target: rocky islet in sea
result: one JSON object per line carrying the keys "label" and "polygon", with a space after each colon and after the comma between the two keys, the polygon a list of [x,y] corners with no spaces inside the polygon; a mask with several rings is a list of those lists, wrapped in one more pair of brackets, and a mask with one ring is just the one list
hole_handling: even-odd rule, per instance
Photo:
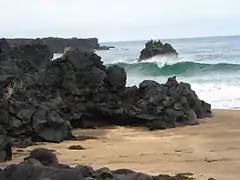
{"label": "rocky islet in sea", "polygon": [[145,60],[151,58],[155,56],[160,56],[164,55],[165,56],[178,57],[178,55],[177,51],[173,48],[171,44],[167,43],[163,44],[159,39],[158,41],[150,40],[145,44],[145,48],[140,52],[139,61]]}

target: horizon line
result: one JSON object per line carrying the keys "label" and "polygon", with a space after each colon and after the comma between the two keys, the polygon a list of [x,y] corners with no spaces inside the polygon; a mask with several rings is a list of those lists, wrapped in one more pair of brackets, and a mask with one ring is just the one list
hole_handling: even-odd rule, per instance
{"label": "horizon line", "polygon": [[151,39],[156,40],[176,40],[193,39],[211,38],[228,37],[235,37],[240,36],[240,34],[233,34],[231,35],[225,35],[207,36],[194,36],[176,37],[159,38],[141,39],[124,40],[110,41],[100,41],[100,39],[99,38],[95,36],[96,37],[79,37],[75,36],[70,37],[58,36],[53,36],[33,37],[0,37],[0,38],[11,39],[34,39],[41,38],[39,39],[50,38],[54,38],[71,39],[75,38],[82,39],[92,39],[97,38],[99,43],[111,43],[132,42],[136,42],[147,41]]}
{"label": "horizon line", "polygon": [[[235,37],[240,36],[240,34],[237,34],[233,35],[225,35],[209,36],[191,36],[187,37],[189,36],[183,37],[177,37],[169,38],[171,37],[167,38],[150,38],[150,39],[157,40],[175,40],[190,39],[195,39],[210,38],[228,37]],[[126,42],[133,42],[148,41],[149,39],[136,39],[134,40],[124,40],[120,41],[122,40],[118,41],[99,41],[99,43],[111,43]]]}

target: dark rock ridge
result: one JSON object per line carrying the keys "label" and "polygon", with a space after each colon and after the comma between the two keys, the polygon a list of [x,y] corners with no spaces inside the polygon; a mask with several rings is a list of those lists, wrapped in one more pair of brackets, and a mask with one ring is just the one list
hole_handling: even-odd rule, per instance
{"label": "dark rock ridge", "polygon": [[10,49],[10,47],[6,39],[2,38],[1,40],[0,38],[0,62],[1,60],[1,59],[5,59],[6,57],[6,51],[7,53]]}
{"label": "dark rock ridge", "polygon": [[141,52],[139,57],[139,61],[146,59],[148,59],[152,57],[160,55],[171,56],[177,57],[178,55],[177,51],[169,44],[168,43],[162,44],[160,40],[158,41],[149,40],[145,45],[145,47]]}
{"label": "dark rock ridge", "polygon": [[199,99],[188,83],[178,82],[175,77],[169,78],[165,84],[160,84],[154,81],[146,80],[140,83],[139,87],[126,87],[126,73],[124,69],[116,66],[106,68],[98,55],[89,51],[82,51],[78,49],[68,51],[65,55],[51,62],[52,55],[47,45],[40,41],[35,41],[30,44],[18,46],[7,51],[5,58],[1,60],[0,68],[1,72],[0,81],[0,130],[1,134],[12,138],[13,146],[24,147],[38,141],[59,142],[68,139],[74,139],[71,132],[72,127],[77,128],[95,128],[107,125],[136,126],[145,126],[152,130],[157,129],[163,129],[189,125],[194,125],[198,124],[198,118],[203,118],[211,115],[211,105]]}
{"label": "dark rock ridge", "polygon": [[96,50],[109,50],[115,48],[114,46],[101,46]]}
{"label": "dark rock ridge", "polygon": [[[129,169],[125,169],[111,170],[109,168],[105,167],[95,170],[92,167],[80,165],[75,167],[70,167],[70,166],[58,163],[58,160],[53,162],[51,161],[47,161],[44,157],[55,157],[57,156],[46,149],[41,149],[42,154],[38,154],[38,156],[31,156],[31,155],[22,162],[18,164],[13,164],[8,166],[2,170],[0,168],[0,179],[3,180],[70,180],[68,179],[75,180],[187,180],[194,179],[191,177],[192,173],[180,173],[174,176],[164,175],[153,176],[143,173],[134,171]],[[40,152],[38,148],[32,151],[36,151]]]}
{"label": "dark rock ridge", "polygon": [[[47,38],[41,38],[49,47],[51,52],[54,53],[60,53],[64,52],[64,48],[68,47],[69,46],[75,49],[78,48],[84,50],[108,50],[115,47],[109,46],[111,47],[105,46],[100,46],[97,38],[89,38],[85,39],[77,38],[61,38],[53,37],[49,37]],[[30,43],[34,39],[24,39],[18,38],[20,39],[7,39],[8,42],[10,46],[18,46],[24,44]]]}
{"label": "dark rock ridge", "polygon": [[0,136],[0,163],[2,163],[9,160],[12,160],[12,145],[10,141],[10,139],[9,139],[5,136]]}

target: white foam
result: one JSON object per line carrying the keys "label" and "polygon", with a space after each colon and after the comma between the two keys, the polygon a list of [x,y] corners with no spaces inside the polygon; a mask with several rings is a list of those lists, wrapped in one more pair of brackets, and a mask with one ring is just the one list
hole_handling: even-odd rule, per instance
{"label": "white foam", "polygon": [[58,53],[60,54],[55,54],[53,55],[53,59],[51,60],[54,60],[61,57],[63,54]]}
{"label": "white foam", "polygon": [[142,61],[138,63],[156,63],[160,69],[161,68],[164,67],[166,65],[171,65],[181,62],[190,62],[192,61],[182,58],[177,58],[173,56],[155,56],[151,58],[146,60],[142,60]]}
{"label": "white foam", "polygon": [[[240,98],[239,94],[240,90],[240,86],[236,85],[232,83],[224,82],[226,83],[211,83],[213,82],[205,83],[201,83],[191,82],[186,79],[184,79],[178,78],[179,83],[181,81],[190,83],[193,90],[195,91],[199,98],[211,104],[213,109],[236,109],[240,108]],[[144,77],[135,76],[131,74],[128,76],[127,83],[128,86],[139,85],[139,83],[146,79],[153,80],[154,80],[160,83],[165,83],[167,79],[167,77],[148,77],[144,76]]]}
{"label": "white foam", "polygon": [[191,83],[192,89],[195,90],[200,99],[202,99],[208,102],[212,105],[213,108],[218,109],[228,109],[239,108],[240,106],[240,98],[239,94],[240,90],[240,86],[230,84],[226,83],[213,83],[201,84]]}

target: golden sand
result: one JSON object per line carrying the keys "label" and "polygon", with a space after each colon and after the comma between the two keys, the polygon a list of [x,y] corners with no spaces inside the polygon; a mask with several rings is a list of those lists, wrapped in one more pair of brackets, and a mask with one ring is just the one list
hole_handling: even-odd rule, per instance
{"label": "golden sand", "polygon": [[[205,179],[210,177],[214,177],[218,180],[235,180],[240,179],[240,111],[230,110],[214,110],[212,118],[201,120],[201,124],[197,126],[178,128],[161,131],[148,131],[142,128],[132,128],[116,127],[93,130],[74,130],[75,135],[88,135],[100,137],[99,139],[83,141],[68,141],[58,144],[54,144],[48,143],[20,150],[14,148],[14,160],[7,164],[14,163],[21,161],[23,157],[28,155],[29,150],[40,147],[55,149],[61,163],[72,165],[89,165],[98,168],[105,166],[112,169],[123,168],[127,168],[152,174],[157,174],[164,173],[173,174],[183,172],[190,172],[195,174],[198,179]],[[84,147],[84,150],[69,150],[68,147],[72,145],[80,145]]]}

